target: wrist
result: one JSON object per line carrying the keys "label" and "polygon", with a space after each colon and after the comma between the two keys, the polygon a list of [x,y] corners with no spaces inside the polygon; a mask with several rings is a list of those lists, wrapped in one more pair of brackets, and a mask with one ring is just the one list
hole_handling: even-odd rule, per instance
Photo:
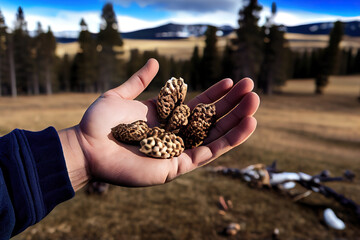
{"label": "wrist", "polygon": [[88,183],[90,179],[90,175],[88,169],[86,158],[79,141],[80,136],[79,129],[78,125],[70,128],[64,129],[58,132],[61,144],[62,144],[63,151],[66,164],[68,170],[69,178],[73,188],[75,192],[80,189]]}

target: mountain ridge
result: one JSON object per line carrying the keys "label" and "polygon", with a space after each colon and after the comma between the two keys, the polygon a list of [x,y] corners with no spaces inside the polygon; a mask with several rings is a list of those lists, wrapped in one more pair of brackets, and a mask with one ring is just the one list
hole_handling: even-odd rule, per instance
{"label": "mountain ridge", "polygon": [[[191,37],[199,37],[204,35],[208,26],[207,24],[177,24],[172,22],[153,28],[147,28],[130,32],[120,32],[121,36],[125,39],[161,40],[184,39]],[[310,35],[328,35],[333,27],[334,22],[316,22],[318,23],[303,24],[295,26],[283,26],[284,31],[288,33],[296,33]],[[79,34],[79,31],[64,31],[54,33],[55,36],[58,42],[63,43],[76,42]],[[360,21],[351,21],[347,22],[344,22],[344,34],[353,37],[360,37]],[[218,36],[226,36],[236,30],[236,29],[228,25],[218,26]]]}

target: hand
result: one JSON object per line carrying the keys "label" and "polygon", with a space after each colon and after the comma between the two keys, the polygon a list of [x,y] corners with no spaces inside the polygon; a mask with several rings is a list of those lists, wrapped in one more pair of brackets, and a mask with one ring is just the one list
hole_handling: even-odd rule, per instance
{"label": "hand", "polygon": [[206,140],[203,145],[193,149],[187,149],[178,157],[170,159],[158,159],[147,157],[139,151],[139,146],[134,146],[117,142],[111,135],[111,128],[120,123],[129,123],[139,120],[146,120],[150,127],[158,125],[156,109],[156,99],[151,99],[143,102],[134,100],[146,87],[157,73],[159,67],[156,59],[150,59],[147,64],[122,85],[106,92],[102,95],[88,108],[79,125],[59,132],[71,182],[76,191],[91,178],[123,186],[147,186],[165,183],[181,175],[210,162],[245,141],[253,132],[256,126],[256,120],[252,116],[256,111],[259,105],[259,98],[255,93],[251,92],[253,88],[253,81],[247,78],[243,79],[234,86],[232,79],[225,79],[217,83],[187,103],[192,110],[199,102],[206,103],[216,102],[216,108],[218,121]]}

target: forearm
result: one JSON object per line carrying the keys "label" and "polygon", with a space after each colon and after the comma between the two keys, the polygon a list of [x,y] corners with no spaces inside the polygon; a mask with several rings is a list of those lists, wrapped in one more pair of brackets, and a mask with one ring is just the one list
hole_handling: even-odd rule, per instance
{"label": "forearm", "polygon": [[69,176],[74,192],[80,189],[87,184],[90,179],[90,176],[86,162],[85,155],[83,151],[79,142],[80,141],[80,137],[78,125],[73,127],[65,129],[58,132],[59,136],[62,146],[65,160],[68,171]]}

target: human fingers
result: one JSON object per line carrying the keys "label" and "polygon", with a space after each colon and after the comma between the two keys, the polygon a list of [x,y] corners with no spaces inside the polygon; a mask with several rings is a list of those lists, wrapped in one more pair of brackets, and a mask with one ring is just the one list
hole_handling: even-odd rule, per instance
{"label": "human fingers", "polygon": [[129,78],[126,82],[119,86],[109,91],[115,93],[118,95],[122,98],[131,100],[137,97],[146,88],[157,73],[159,69],[159,64],[157,60],[152,58],[148,60],[148,61],[143,67]]}
{"label": "human fingers", "polygon": [[239,124],[235,126],[229,131],[227,133],[208,144],[197,148],[193,149],[194,150],[191,157],[192,159],[192,163],[194,168],[205,165],[226,152],[239,145],[249,138],[256,128],[257,122],[255,118],[251,116],[243,118]]}
{"label": "human fingers", "polygon": [[225,134],[235,126],[240,123],[243,118],[247,116],[252,116],[257,110],[259,106],[260,102],[259,96],[255,92],[251,92],[246,94],[237,106],[224,117],[217,121],[214,127],[210,130],[209,135],[204,142],[205,144],[211,142]]}
{"label": "human fingers", "polygon": [[215,103],[216,111],[216,115],[217,119],[221,118],[234,108],[235,106],[239,104],[241,100],[245,95],[253,90],[254,85],[253,81],[249,78],[244,78],[237,83],[225,96]]}
{"label": "human fingers", "polygon": [[201,103],[207,103],[205,104],[211,103],[216,101],[222,97],[231,89],[233,85],[233,81],[231,79],[227,78],[218,82],[209,88],[205,91],[198,95],[186,104],[192,109],[198,104]]}

